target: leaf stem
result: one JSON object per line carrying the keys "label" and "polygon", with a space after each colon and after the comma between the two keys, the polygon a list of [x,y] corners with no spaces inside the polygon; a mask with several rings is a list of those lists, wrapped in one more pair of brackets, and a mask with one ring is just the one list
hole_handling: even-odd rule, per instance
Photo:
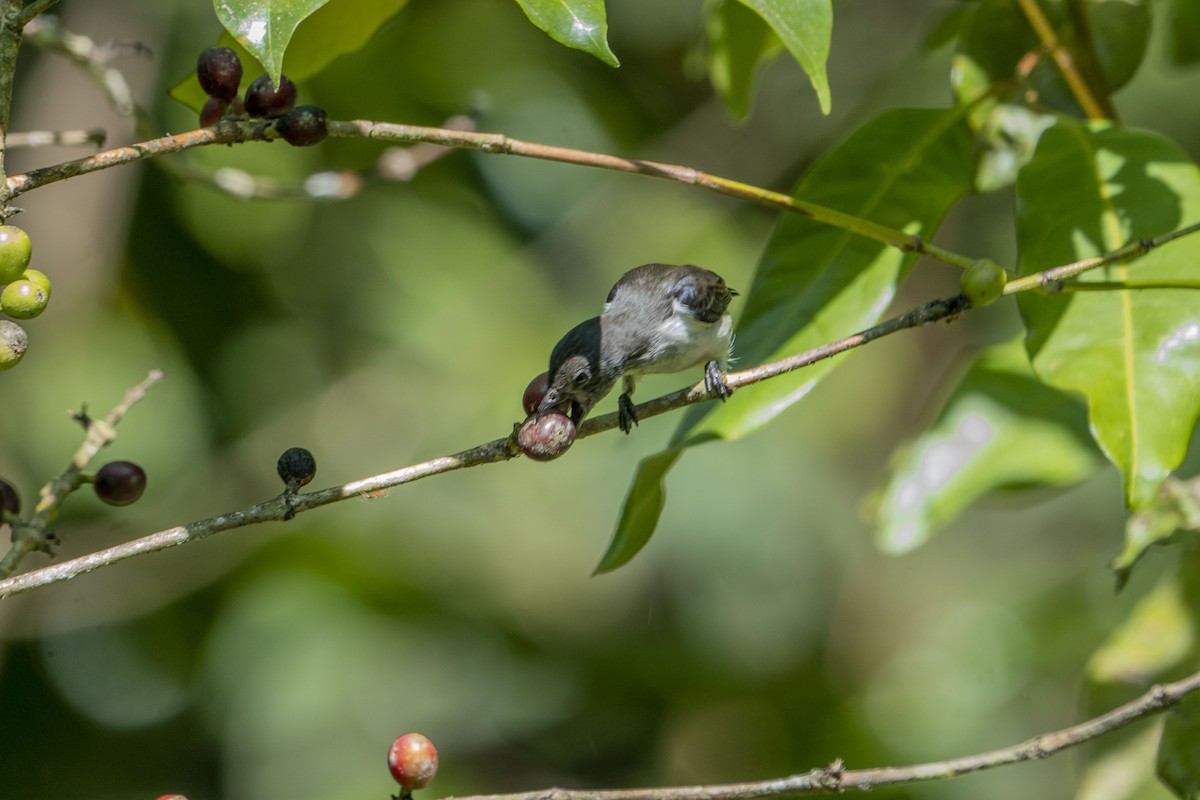
{"label": "leaf stem", "polygon": [[1036,0],[1017,0],[1018,4],[1043,45],[1056,63],[1071,91],[1089,119],[1097,120],[1110,119],[1111,115],[1097,98],[1076,64],[1073,56],[1059,38],[1057,33]]}

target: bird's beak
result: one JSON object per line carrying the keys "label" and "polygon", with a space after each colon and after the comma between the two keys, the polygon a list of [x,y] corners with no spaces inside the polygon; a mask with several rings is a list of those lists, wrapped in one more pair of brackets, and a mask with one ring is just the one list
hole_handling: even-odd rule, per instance
{"label": "bird's beak", "polygon": [[549,413],[559,413],[570,417],[577,426],[581,421],[587,412],[578,401],[568,395],[565,395],[557,389],[551,388],[545,394],[537,409],[537,413],[539,417]]}

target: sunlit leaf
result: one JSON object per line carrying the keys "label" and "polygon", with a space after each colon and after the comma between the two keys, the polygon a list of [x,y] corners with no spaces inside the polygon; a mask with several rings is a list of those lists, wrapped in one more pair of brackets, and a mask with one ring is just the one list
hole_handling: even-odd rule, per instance
{"label": "sunlit leaf", "polygon": [[[863,329],[878,320],[916,259],[898,249],[798,215],[787,215],[780,221],[761,260],[737,328],[735,351],[740,366],[750,366],[808,349]],[[948,208],[969,190],[976,165],[970,131],[959,111],[899,109],[876,116],[815,164],[799,183],[794,196],[923,236],[931,236]],[[707,403],[691,408],[673,437],[672,448],[687,447],[716,438],[735,439],[759,429],[800,399],[837,364],[840,356],[744,389],[724,404]],[[626,502],[637,501],[640,513],[623,512],[613,540],[643,544],[653,532],[661,506],[646,503],[674,459],[642,462]],[[600,571],[614,568],[624,562],[606,558]],[[637,550],[624,545],[619,550],[627,561]]]}
{"label": "sunlit leaf", "polygon": [[1099,456],[1087,433],[1086,416],[1082,403],[1036,380],[1019,339],[992,347],[981,354],[950,393],[935,423],[900,452],[880,499],[876,515],[878,543],[889,552],[902,553],[921,545],[974,501],[995,490],[1013,486],[1066,485],[1082,480],[1094,471]]}
{"label": "sunlit leaf", "polygon": [[213,0],[214,9],[218,18],[227,31],[263,65],[274,84],[278,85],[282,71],[284,54],[298,25],[325,4],[328,0]]}
{"label": "sunlit leaf", "polygon": [[1135,563],[1153,546],[1175,543],[1183,533],[1200,531],[1200,478],[1184,482],[1168,477],[1162,489],[1153,501],[1131,515],[1126,525],[1124,548],[1111,565],[1117,577],[1117,589],[1123,588]]}
{"label": "sunlit leaf", "polygon": [[1088,664],[1088,678],[1095,683],[1122,683],[1139,685],[1154,680],[1181,663],[1195,645],[1195,633],[1190,609],[1175,579],[1168,578],[1139,600],[1128,616],[1108,637],[1105,643],[1093,654]]}
{"label": "sunlit leaf", "polygon": [[737,118],[743,118],[748,114],[756,78],[762,66],[782,50],[782,44],[777,36],[761,17],[737,0],[711,0],[705,4],[704,12],[707,41],[708,69],[711,82],[730,112]]}
{"label": "sunlit leaf", "polygon": [[828,114],[832,105],[826,69],[832,31],[832,0],[739,0],[759,14],[775,32],[788,50],[806,72],[818,97],[822,112]]}
{"label": "sunlit leaf", "polygon": [[1186,697],[1168,712],[1158,753],[1157,770],[1160,780],[1182,800],[1196,800],[1200,795],[1200,699],[1193,694]]}
{"label": "sunlit leaf", "polygon": [[[339,56],[360,50],[387,20],[391,19],[407,4],[407,0],[328,0],[319,9],[300,24],[291,38],[284,56],[282,72],[298,84],[318,73]],[[193,72],[169,91],[172,98],[198,111],[207,99]],[[260,72],[256,66],[257,57],[245,49],[228,31],[223,31],[218,44],[235,50],[241,58],[244,68],[243,89]]]}
{"label": "sunlit leaf", "polygon": [[603,0],[517,0],[531,22],[560,44],[589,53],[610,66],[619,67],[619,61],[608,45],[606,11]]}
{"label": "sunlit leaf", "polygon": [[[1028,329],[1027,345],[1036,374],[1056,388],[1082,393],[1087,400],[1092,433],[1108,458],[1123,472],[1127,502],[1136,509],[1152,500],[1167,475],[1181,462],[1200,409],[1200,304],[1194,291],[1165,289],[1063,292],[1051,296],[1022,292],[1019,305]],[[1090,128],[1064,119],[1043,134],[1034,157],[1018,177],[1018,228],[1022,270],[1025,274],[1099,254],[1200,220],[1200,171],[1176,145],[1154,134],[1115,127]],[[1189,237],[1157,249],[1137,261],[1086,272],[1081,282],[1192,280],[1200,257],[1200,239]]]}

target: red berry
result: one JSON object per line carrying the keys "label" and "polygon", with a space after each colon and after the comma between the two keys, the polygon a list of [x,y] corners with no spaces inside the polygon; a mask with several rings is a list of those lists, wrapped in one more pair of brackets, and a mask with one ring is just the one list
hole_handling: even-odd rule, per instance
{"label": "red berry", "polygon": [[197,75],[202,89],[211,97],[227,101],[231,100],[236,96],[242,75],[242,65],[236,53],[232,49],[221,47],[208,47],[200,53],[197,64]]}
{"label": "red berry", "polygon": [[132,503],[139,499],[145,489],[147,480],[144,470],[137,464],[127,461],[114,461],[106,464],[96,473],[93,483],[96,494],[103,501],[111,505],[124,506]]}
{"label": "red berry", "polygon": [[524,393],[522,403],[527,416],[532,415],[537,409],[541,403],[548,389],[549,383],[549,377],[547,372],[543,372],[530,381]]}
{"label": "red berry", "polygon": [[280,84],[277,89],[268,75],[262,75],[255,79],[248,88],[244,96],[245,112],[252,117],[264,117],[271,118],[278,117],[291,110],[295,103],[297,95],[295,84],[286,76],[281,75]]}
{"label": "red berry", "polygon": [[226,113],[228,109],[228,102],[211,96],[205,103],[200,112],[199,117],[199,123],[201,127],[209,127],[216,124]]}
{"label": "red berry", "polygon": [[563,414],[552,412],[541,416],[528,418],[517,433],[517,444],[527,457],[540,461],[548,461],[560,457],[573,443],[576,433],[576,427],[570,418]]}
{"label": "red berry", "polygon": [[294,146],[308,146],[318,144],[328,136],[326,111],[318,106],[305,105],[294,108],[276,121],[275,128],[281,137]]}
{"label": "red berry", "polygon": [[0,511],[14,514],[18,514],[20,510],[20,499],[14,487],[5,480],[0,479]]}
{"label": "red berry", "polygon": [[438,754],[432,742],[421,733],[410,732],[400,736],[392,743],[388,753],[388,766],[395,780],[403,789],[410,790],[424,788],[433,780],[438,768]]}

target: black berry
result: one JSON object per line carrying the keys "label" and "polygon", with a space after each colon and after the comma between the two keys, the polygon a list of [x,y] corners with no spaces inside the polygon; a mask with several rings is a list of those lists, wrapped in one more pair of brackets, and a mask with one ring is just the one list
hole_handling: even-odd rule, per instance
{"label": "black berry", "polygon": [[111,505],[124,506],[132,503],[139,499],[145,490],[147,480],[145,472],[139,465],[128,461],[116,461],[105,464],[96,474],[93,481],[95,493],[102,501]]}
{"label": "black berry", "polygon": [[295,107],[275,122],[275,128],[282,138],[294,146],[308,146],[317,144],[327,138],[326,111],[322,108],[309,105]]}
{"label": "black berry", "polygon": [[286,76],[281,76],[279,88],[275,87],[269,76],[263,75],[255,79],[247,89],[244,98],[245,111],[249,116],[273,118],[281,116],[293,108],[297,97],[297,91],[293,82]]}
{"label": "black berry", "polygon": [[5,480],[0,479],[0,508],[4,512],[14,514],[18,514],[20,510],[20,499],[14,487]]}
{"label": "black berry", "polygon": [[314,478],[316,471],[315,459],[311,452],[301,447],[292,447],[285,451],[279,458],[277,464],[277,471],[281,479],[290,487],[296,488],[307,484]]}
{"label": "black berry", "polygon": [[242,65],[236,53],[232,49],[221,47],[209,47],[202,51],[197,61],[197,76],[203,90],[211,97],[230,102],[236,95],[242,76]]}
{"label": "black berry", "polygon": [[228,102],[211,96],[205,103],[200,112],[199,117],[199,123],[201,127],[209,127],[216,124],[226,113],[228,109]]}
{"label": "black berry", "polygon": [[549,387],[549,377],[548,372],[543,372],[530,381],[524,393],[522,403],[524,410],[528,416],[534,414],[540,405]]}

